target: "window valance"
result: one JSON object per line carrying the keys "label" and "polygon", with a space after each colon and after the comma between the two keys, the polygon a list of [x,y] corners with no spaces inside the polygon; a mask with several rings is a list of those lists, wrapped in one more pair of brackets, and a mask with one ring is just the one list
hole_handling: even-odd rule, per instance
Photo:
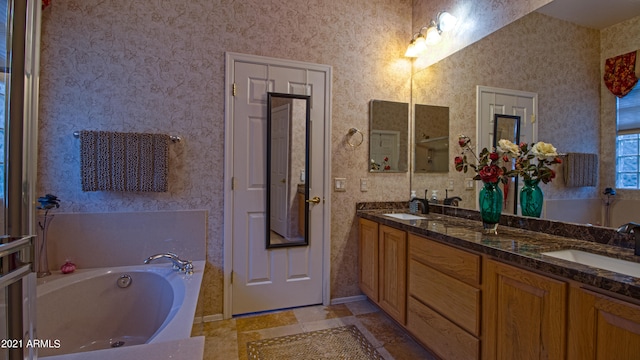
{"label": "window valance", "polygon": [[606,59],[603,79],[607,87],[612,93],[618,97],[623,97],[629,93],[637,83],[640,76],[640,66],[637,66],[638,54],[639,51],[634,51],[629,53]]}

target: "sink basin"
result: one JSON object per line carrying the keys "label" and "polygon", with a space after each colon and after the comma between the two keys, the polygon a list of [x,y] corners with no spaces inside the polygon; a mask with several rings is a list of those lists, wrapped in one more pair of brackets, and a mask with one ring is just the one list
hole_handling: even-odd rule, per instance
{"label": "sink basin", "polygon": [[426,219],[426,217],[419,216],[411,214],[401,213],[390,213],[386,214],[383,214],[383,215],[391,217],[398,219],[407,220],[413,220]]}
{"label": "sink basin", "polygon": [[574,262],[589,266],[624,274],[635,277],[640,277],[640,263],[633,262],[609,257],[578,250],[566,249],[568,250],[563,250],[541,253],[544,255]]}

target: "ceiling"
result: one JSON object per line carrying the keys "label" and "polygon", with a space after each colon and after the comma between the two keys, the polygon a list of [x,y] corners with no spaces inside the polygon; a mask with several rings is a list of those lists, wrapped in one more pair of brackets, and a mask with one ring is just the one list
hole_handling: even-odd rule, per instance
{"label": "ceiling", "polygon": [[597,29],[602,29],[623,21],[640,15],[640,0],[555,0],[539,9],[538,12],[587,27]]}

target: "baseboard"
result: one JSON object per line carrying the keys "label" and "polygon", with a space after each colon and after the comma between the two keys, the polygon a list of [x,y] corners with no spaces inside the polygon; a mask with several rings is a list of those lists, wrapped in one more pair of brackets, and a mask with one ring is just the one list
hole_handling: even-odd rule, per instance
{"label": "baseboard", "polygon": [[347,303],[361,301],[365,300],[368,298],[364,295],[359,295],[355,296],[345,297],[331,299],[331,305],[334,305]]}
{"label": "baseboard", "polygon": [[213,315],[209,315],[197,317],[194,318],[194,324],[197,324],[209,322],[220,321],[224,319],[222,314],[215,314]]}

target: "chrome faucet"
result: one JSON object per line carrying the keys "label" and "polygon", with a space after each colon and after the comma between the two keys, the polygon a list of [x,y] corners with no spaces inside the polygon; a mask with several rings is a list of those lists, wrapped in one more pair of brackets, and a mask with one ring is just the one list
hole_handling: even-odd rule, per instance
{"label": "chrome faucet", "polygon": [[636,255],[640,255],[640,224],[632,222],[625,224],[618,228],[617,231],[620,233],[628,233],[626,234],[633,233],[635,236],[635,249],[634,254]]}
{"label": "chrome faucet", "polygon": [[172,261],[174,270],[175,269],[188,274],[193,274],[193,266],[192,261],[180,259],[176,254],[172,253],[164,253],[160,254],[152,255],[144,260],[144,264],[148,264],[153,261],[159,259],[166,258]]}

